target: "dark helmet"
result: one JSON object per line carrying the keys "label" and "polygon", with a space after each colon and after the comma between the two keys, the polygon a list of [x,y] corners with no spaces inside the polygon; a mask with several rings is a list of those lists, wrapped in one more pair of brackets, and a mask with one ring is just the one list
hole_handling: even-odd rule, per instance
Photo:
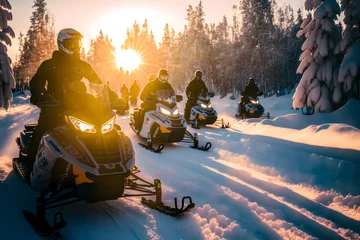
{"label": "dark helmet", "polygon": [[194,75],[195,75],[195,78],[199,76],[201,79],[202,75],[202,71],[198,70],[197,70]]}
{"label": "dark helmet", "polygon": [[158,74],[158,79],[163,82],[167,82],[168,80],[168,71],[165,69],[160,69],[159,73]]}
{"label": "dark helmet", "polygon": [[248,83],[252,83],[250,84],[255,83],[255,81],[251,76],[248,80]]}
{"label": "dark helmet", "polygon": [[152,74],[149,74],[148,79],[150,81],[152,81],[156,79],[156,75],[154,73],[150,73]]}

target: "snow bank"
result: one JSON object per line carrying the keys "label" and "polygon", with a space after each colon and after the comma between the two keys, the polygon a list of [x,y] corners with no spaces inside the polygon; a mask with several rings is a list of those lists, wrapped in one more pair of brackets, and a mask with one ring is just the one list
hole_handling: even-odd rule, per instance
{"label": "snow bank", "polygon": [[276,118],[273,120],[267,120],[251,119],[237,123],[231,127],[246,134],[266,136],[298,143],[306,144],[316,146],[328,147],[344,149],[351,149],[360,151],[360,115],[358,114],[360,111],[360,101],[352,99],[342,108],[332,113],[320,113],[309,116],[298,114],[292,114]]}
{"label": "snow bank", "polygon": [[197,208],[196,212],[195,217],[199,225],[201,226],[204,239],[216,240],[225,239],[255,239],[249,235],[248,235],[247,231],[241,228],[236,222],[232,221],[224,215],[220,215],[217,211],[208,204],[207,204],[202,207]]}

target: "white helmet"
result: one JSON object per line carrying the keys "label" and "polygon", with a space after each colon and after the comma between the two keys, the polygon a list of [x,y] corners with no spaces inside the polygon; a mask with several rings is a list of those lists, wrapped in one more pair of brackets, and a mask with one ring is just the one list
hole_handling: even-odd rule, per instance
{"label": "white helmet", "polygon": [[75,30],[71,28],[67,28],[60,31],[58,35],[57,40],[59,50],[64,52],[67,54],[72,55],[74,52],[79,51],[79,53],[82,46],[82,42],[81,39],[83,38],[82,34]]}

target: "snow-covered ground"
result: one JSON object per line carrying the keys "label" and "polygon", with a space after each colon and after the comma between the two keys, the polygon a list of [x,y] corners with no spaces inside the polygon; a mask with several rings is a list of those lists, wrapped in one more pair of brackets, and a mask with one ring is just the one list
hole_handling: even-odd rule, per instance
{"label": "snow-covered ground", "polygon": [[[201,142],[210,141],[214,147],[208,152],[195,151],[185,144],[177,144],[167,145],[162,154],[153,154],[138,146],[137,142],[141,141],[128,126],[128,116],[118,117],[117,122],[132,140],[136,153],[137,165],[142,171],[141,175],[150,180],[156,178],[161,179],[164,187],[162,197],[172,204],[172,198],[190,195],[196,204],[196,208],[179,219],[169,217],[143,206],[138,199],[122,199],[93,204],[77,203],[60,208],[69,224],[62,232],[64,239],[263,239],[360,239],[360,143],[360,102],[353,100],[341,109],[331,114],[301,115],[301,111],[291,110],[291,95],[260,99],[266,110],[270,112],[272,119],[268,120],[255,119],[240,121],[233,118],[237,102],[231,100],[227,97],[222,99],[215,97],[212,101],[220,116],[231,123],[231,128],[226,130],[215,127],[209,127],[198,130]],[[25,123],[36,122],[38,110],[28,104],[28,97],[16,96],[13,108],[8,112],[0,111],[0,183],[0,224],[0,239],[40,239],[23,219],[21,209],[34,209],[37,193],[31,190],[12,170],[11,161],[18,153],[14,140]],[[183,110],[184,101],[179,107]]]}

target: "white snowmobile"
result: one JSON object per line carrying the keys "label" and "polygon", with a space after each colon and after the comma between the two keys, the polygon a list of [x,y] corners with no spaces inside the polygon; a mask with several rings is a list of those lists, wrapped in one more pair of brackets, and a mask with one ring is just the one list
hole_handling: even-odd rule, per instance
{"label": "white snowmobile", "polygon": [[[65,83],[64,87],[62,104],[58,105],[53,101],[40,101],[39,107],[52,106],[56,105],[62,109],[64,121],[62,125],[44,134],[39,145],[35,161],[27,157],[30,138],[36,125],[32,124],[26,125],[24,130],[16,140],[20,150],[19,157],[13,159],[13,167],[19,174],[32,188],[41,193],[37,199],[36,214],[27,211],[23,211],[24,216],[38,234],[42,236],[53,234],[61,236],[59,231],[67,225],[61,212],[55,213],[53,227],[46,220],[46,210],[79,201],[85,201],[89,203],[109,200],[124,197],[143,196],[141,202],[151,208],[172,216],[177,216],[187,211],[195,206],[190,197],[183,197],[181,207],[178,207],[175,198],[175,208],[167,207],[162,201],[161,181],[157,179],[152,183],[144,180],[137,176],[140,171],[136,168],[134,150],[130,140],[115,122],[115,114],[111,109],[110,103],[105,85],[99,84],[85,84],[86,88],[85,93],[75,92],[76,86]],[[146,196],[155,196],[155,201],[144,198]],[[189,204],[184,203],[188,198]]]}
{"label": "white snowmobile", "polygon": [[174,90],[158,90],[155,97],[146,99],[148,103],[153,103],[156,105],[156,109],[145,113],[143,123],[141,123],[141,115],[139,109],[135,108],[133,114],[130,114],[130,120],[129,124],[134,131],[143,138],[147,138],[147,144],[138,143],[143,147],[153,152],[160,153],[163,149],[165,145],[160,144],[157,149],[153,149],[153,142],[164,142],[168,143],[175,142],[185,142],[195,144],[191,147],[197,149],[206,151],[211,148],[211,143],[208,142],[204,147],[199,147],[198,142],[198,136],[195,132],[194,136],[186,130],[187,126],[185,119],[179,112],[177,105],[177,103],[183,100],[182,95],[175,95]]}

